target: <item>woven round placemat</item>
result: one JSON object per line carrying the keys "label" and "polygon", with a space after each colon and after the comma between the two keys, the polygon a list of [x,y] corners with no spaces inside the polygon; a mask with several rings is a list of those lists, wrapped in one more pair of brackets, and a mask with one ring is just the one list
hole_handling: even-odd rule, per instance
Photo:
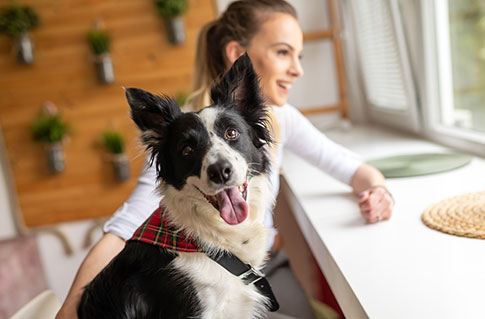
{"label": "woven round placemat", "polygon": [[451,197],[438,202],[432,205],[425,210],[422,215],[422,220],[426,226],[439,231],[459,236],[475,238],[485,239],[485,191],[479,192],[465,194]]}

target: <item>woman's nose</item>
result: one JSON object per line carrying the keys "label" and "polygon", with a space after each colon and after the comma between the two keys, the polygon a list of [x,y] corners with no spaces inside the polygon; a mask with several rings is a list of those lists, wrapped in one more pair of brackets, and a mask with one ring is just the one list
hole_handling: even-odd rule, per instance
{"label": "woman's nose", "polygon": [[304,72],[303,68],[300,61],[299,57],[295,57],[297,58],[294,58],[291,66],[290,69],[291,74],[295,77],[299,77],[303,76]]}

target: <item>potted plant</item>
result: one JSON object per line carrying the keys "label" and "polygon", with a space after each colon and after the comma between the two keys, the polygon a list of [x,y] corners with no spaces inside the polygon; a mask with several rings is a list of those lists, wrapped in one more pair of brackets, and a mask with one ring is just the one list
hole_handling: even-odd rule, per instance
{"label": "potted plant", "polygon": [[93,53],[95,57],[95,62],[97,73],[98,78],[100,82],[105,84],[109,84],[114,82],[114,76],[113,65],[111,57],[109,53],[110,51],[110,38],[106,31],[103,30],[101,23],[97,22],[93,28],[88,32],[87,38],[90,45]]}
{"label": "potted plant", "polygon": [[9,36],[14,40],[14,47],[18,63],[23,64],[32,64],[34,61],[34,54],[33,47],[34,47],[28,32],[38,26],[39,22],[39,18],[36,12],[31,7],[18,5],[13,2],[11,4],[0,9],[0,32]]}
{"label": "potted plant", "polygon": [[130,177],[130,170],[129,161],[124,151],[124,142],[122,134],[120,132],[113,130],[106,130],[102,135],[102,143],[110,153],[116,179],[120,182],[127,181]]}
{"label": "potted plant", "polygon": [[37,118],[32,122],[32,130],[34,139],[45,144],[46,155],[49,171],[52,173],[58,173],[64,171],[65,167],[65,158],[62,144],[65,140],[70,129],[69,125],[63,121],[55,106],[52,102],[46,102],[40,112]]}
{"label": "potted plant", "polygon": [[181,44],[185,42],[185,30],[182,15],[187,11],[188,7],[188,0],[155,0],[156,9],[160,17],[164,20],[167,32],[168,32],[170,42],[174,44]]}

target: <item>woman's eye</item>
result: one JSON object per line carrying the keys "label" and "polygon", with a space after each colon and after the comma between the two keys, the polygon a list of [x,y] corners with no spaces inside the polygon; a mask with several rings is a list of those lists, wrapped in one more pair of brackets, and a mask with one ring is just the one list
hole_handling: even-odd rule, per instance
{"label": "woman's eye", "polygon": [[193,151],[193,149],[189,146],[185,146],[182,151],[182,155],[185,156],[186,156],[190,155]]}
{"label": "woman's eye", "polygon": [[285,49],[281,49],[277,51],[278,55],[282,55],[284,56],[289,54],[289,51]]}
{"label": "woman's eye", "polygon": [[225,138],[229,140],[234,140],[238,138],[239,137],[239,133],[236,129],[230,128],[226,130],[225,134]]}

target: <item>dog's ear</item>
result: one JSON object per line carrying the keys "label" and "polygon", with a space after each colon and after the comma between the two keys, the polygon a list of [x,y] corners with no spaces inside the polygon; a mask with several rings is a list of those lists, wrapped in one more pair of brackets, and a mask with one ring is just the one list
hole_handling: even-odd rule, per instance
{"label": "dog's ear", "polygon": [[253,68],[252,63],[247,53],[245,53],[236,60],[228,71],[217,80],[211,91],[211,98],[215,104],[224,105],[235,103],[242,106],[255,108],[264,103],[264,101],[260,92],[259,79]]}
{"label": "dog's ear", "polygon": [[166,127],[178,117],[181,113],[179,106],[174,100],[166,96],[157,96],[143,90],[135,88],[126,88],[125,92],[127,100],[131,108],[131,116],[134,121],[142,132],[142,139],[145,144],[149,146],[160,140],[163,136]]}
{"label": "dog's ear", "polygon": [[236,107],[248,123],[252,126],[256,133],[253,139],[254,144],[259,148],[266,143],[271,143],[272,139],[268,129],[269,125],[267,110],[260,88],[259,78],[253,67],[252,63],[247,53],[244,53],[234,62],[229,71],[222,76],[211,89],[211,97],[214,103],[226,107]]}

